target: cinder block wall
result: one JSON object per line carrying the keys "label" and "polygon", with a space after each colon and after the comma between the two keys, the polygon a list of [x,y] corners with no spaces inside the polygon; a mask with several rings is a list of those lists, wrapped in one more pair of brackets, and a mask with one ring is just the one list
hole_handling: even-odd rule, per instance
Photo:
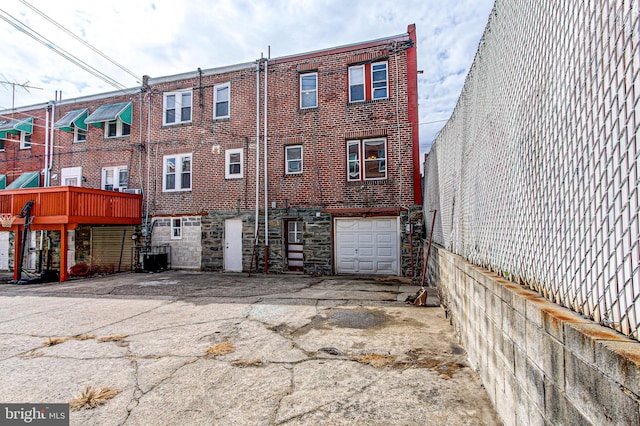
{"label": "cinder block wall", "polygon": [[506,425],[540,425],[545,424],[588,425],[640,425],[640,343],[545,299],[537,293],[503,279],[497,275],[467,262],[462,258],[436,245],[432,250],[429,266],[431,281],[439,286],[443,303],[461,342],[468,352],[469,362],[477,371],[497,411]]}

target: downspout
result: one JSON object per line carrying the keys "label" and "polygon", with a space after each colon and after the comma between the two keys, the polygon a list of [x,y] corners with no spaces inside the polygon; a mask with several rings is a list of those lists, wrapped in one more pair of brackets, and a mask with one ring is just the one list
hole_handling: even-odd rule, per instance
{"label": "downspout", "polygon": [[45,143],[44,166],[44,186],[46,187],[50,186],[50,175],[48,167],[49,145],[49,121],[51,104],[48,104],[46,109],[45,120]]}
{"label": "downspout", "polygon": [[[249,275],[250,277],[253,270],[254,261],[258,244],[259,222],[259,185],[260,181],[259,177],[260,147],[260,71],[260,66],[263,56],[261,53],[261,58],[256,61],[256,135],[255,184],[255,205],[254,240],[249,270]],[[247,152],[247,158],[248,156],[248,150]]]}
{"label": "downspout", "polygon": [[263,163],[264,173],[264,217],[265,233],[264,273],[268,273],[269,259],[269,240],[268,231],[269,233],[268,224],[268,165],[267,161],[268,123],[268,104],[267,100],[268,92],[268,61],[270,58],[270,48],[269,46],[267,57],[264,62],[265,66],[264,89],[264,130],[263,134],[264,146],[264,159]]}
{"label": "downspout", "polygon": [[[48,163],[49,176],[51,175],[52,165],[53,165],[54,143],[54,128],[53,124],[50,128],[49,152],[49,165]],[[55,106],[58,99],[58,91],[56,91],[55,96],[55,100],[52,104],[51,120],[49,121],[55,122]],[[60,175],[60,179],[62,178]],[[64,182],[60,182],[61,184]]]}
{"label": "downspout", "polygon": [[[147,92],[145,96],[147,99],[147,142],[146,146],[147,156],[147,175],[146,198],[145,227],[149,228],[149,219],[150,197],[150,192],[151,188],[150,181],[150,144],[151,122],[151,96],[152,98],[151,90],[147,87]],[[152,232],[148,231],[149,239]],[[155,191],[154,196],[155,198]]]}
{"label": "downspout", "polygon": [[[52,105],[48,104],[46,109],[45,120],[45,144],[44,167],[44,186],[49,188],[50,184],[50,172],[48,168],[49,144],[49,131],[50,109]],[[40,233],[39,258],[39,269],[41,273],[43,270],[43,260],[44,240],[45,232],[43,229]],[[51,123],[51,127],[53,127],[53,123]]]}
{"label": "downspout", "polygon": [[402,158],[401,147],[402,147],[400,126],[399,109],[399,81],[398,58],[397,41],[394,41],[395,78],[396,82],[395,86],[396,110],[396,127],[398,142],[398,150],[397,154],[398,168],[399,192],[399,207],[402,207],[403,203],[403,193],[402,162]]}

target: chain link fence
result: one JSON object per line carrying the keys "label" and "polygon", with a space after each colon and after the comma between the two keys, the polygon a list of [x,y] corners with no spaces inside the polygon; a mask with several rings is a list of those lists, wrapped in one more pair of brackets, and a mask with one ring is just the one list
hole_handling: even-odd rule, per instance
{"label": "chain link fence", "polygon": [[454,112],[436,140],[424,163],[425,221],[430,227],[433,209],[438,211],[433,233],[435,242],[475,264],[494,271],[513,281],[528,286],[553,301],[638,340],[640,329],[640,232],[639,228],[640,110],[640,2],[636,0],[545,0],[533,1],[497,0]]}

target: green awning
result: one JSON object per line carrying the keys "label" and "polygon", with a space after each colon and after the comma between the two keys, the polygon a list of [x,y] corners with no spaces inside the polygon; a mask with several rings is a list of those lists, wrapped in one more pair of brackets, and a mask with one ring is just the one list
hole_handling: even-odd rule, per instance
{"label": "green awning", "polygon": [[86,131],[88,127],[84,120],[88,117],[88,109],[84,108],[71,111],[64,116],[54,124],[54,128],[62,130],[68,132],[73,132],[75,127],[79,128]]}
{"label": "green awning", "polygon": [[6,187],[6,189],[34,188],[40,187],[40,174],[39,170],[34,172],[27,172],[20,175],[19,177]]}
{"label": "green awning", "polygon": [[90,124],[96,127],[102,127],[104,122],[115,121],[118,117],[124,123],[131,125],[132,123],[132,102],[123,102],[114,104],[102,105],[84,120],[86,124]]}
{"label": "green awning", "polygon": [[6,175],[0,175],[0,190],[4,190],[6,186]]}
{"label": "green awning", "polygon": [[32,134],[33,126],[33,117],[28,117],[26,118],[0,121],[0,138],[6,138],[7,133],[15,134],[19,134],[19,132],[23,132],[27,134]]}

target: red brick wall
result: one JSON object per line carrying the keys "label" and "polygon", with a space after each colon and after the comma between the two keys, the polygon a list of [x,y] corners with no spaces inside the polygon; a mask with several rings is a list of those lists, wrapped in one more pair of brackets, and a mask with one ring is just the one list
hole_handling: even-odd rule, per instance
{"label": "red brick wall", "polygon": [[44,168],[44,149],[46,109],[42,108],[30,110],[21,110],[12,114],[2,114],[0,120],[22,119],[29,116],[34,117],[33,124],[32,144],[30,149],[20,149],[20,135],[8,134],[4,144],[4,152],[0,151],[0,174],[5,174],[7,178],[7,185],[17,178],[23,173],[28,172],[39,171]]}
{"label": "red brick wall", "polygon": [[[417,142],[414,132],[418,126],[409,119],[408,75],[416,71],[407,67],[406,36],[397,39],[270,61],[268,65],[268,177],[269,200],[280,207],[363,208],[409,206],[414,203],[414,146]],[[170,78],[152,79],[141,93],[134,91],[61,102],[56,108],[55,121],[71,110],[87,107],[90,114],[103,104],[129,101],[133,102],[133,120],[130,136],[120,138],[104,138],[102,129],[90,125],[86,143],[73,143],[73,134],[56,130],[53,174],[59,175],[52,185],[60,185],[60,168],[83,166],[84,186],[100,188],[102,167],[128,165],[130,188],[147,187],[147,158],[150,164],[148,184],[150,215],[191,214],[216,210],[253,209],[255,204],[256,117],[256,64],[190,73],[183,79],[169,82]],[[387,180],[366,182],[347,182],[346,139],[379,137],[387,138]],[[388,99],[348,104],[348,66],[365,60],[388,62]],[[17,152],[16,144],[6,143],[7,150],[0,154],[0,173],[42,169],[44,164],[44,107],[28,113],[36,115],[31,152]],[[192,191],[162,192],[163,155],[192,153]],[[192,122],[163,127],[163,92],[192,88]],[[318,73],[318,107],[306,110],[299,109],[299,76],[301,71]],[[230,119],[213,120],[213,85],[230,82]],[[244,179],[225,179],[225,149],[244,148]],[[303,144],[304,169],[301,175],[285,175],[285,145]],[[264,93],[264,68],[260,74],[260,146],[263,147]],[[261,170],[260,206],[263,195]]]}

